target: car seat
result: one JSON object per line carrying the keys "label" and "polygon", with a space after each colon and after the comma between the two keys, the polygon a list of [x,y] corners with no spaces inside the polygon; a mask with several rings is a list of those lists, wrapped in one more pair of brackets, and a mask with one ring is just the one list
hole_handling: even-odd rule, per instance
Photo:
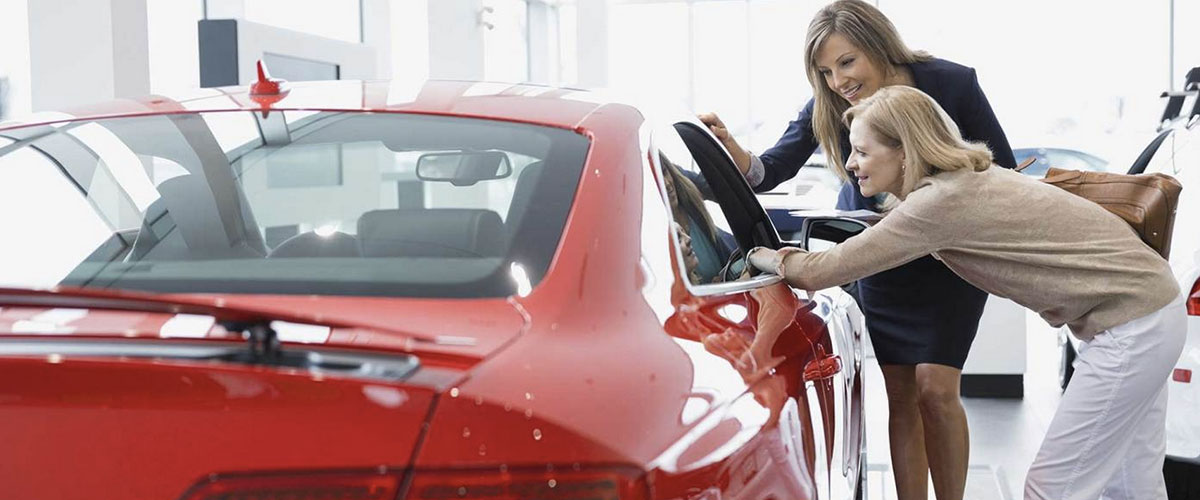
{"label": "car seat", "polygon": [[485,257],[498,256],[503,253],[506,239],[503,223],[496,212],[484,209],[383,209],[366,212],[358,220],[357,231],[363,257]]}

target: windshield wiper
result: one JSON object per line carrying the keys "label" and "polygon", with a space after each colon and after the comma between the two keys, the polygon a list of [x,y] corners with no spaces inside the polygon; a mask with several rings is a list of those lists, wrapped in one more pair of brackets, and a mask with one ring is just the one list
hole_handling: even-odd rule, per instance
{"label": "windshield wiper", "polygon": [[248,361],[255,362],[278,360],[284,357],[276,331],[271,327],[270,322],[259,321],[255,322],[227,321],[218,321],[228,332],[240,332],[248,344]]}

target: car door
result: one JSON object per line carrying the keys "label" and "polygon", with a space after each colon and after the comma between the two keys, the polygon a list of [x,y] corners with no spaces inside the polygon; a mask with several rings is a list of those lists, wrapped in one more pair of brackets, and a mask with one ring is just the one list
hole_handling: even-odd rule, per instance
{"label": "car door", "polygon": [[[723,149],[697,124],[685,120],[652,132],[650,159],[667,203],[673,239],[676,282],[672,295],[673,313],[664,326],[672,336],[700,343],[705,350],[724,359],[741,374],[746,390],[770,412],[763,434],[779,435],[772,458],[776,472],[769,481],[741,481],[743,489],[724,493],[737,498],[830,498],[830,458],[842,454],[837,421],[841,418],[834,389],[841,364],[829,335],[829,311],[822,315],[817,309],[821,304],[796,293],[777,276],[766,274],[751,276],[745,267],[744,252],[755,246],[779,247],[779,240],[767,216]],[[772,469],[759,464],[758,471]],[[767,488],[764,483],[783,483]],[[744,490],[754,483],[756,490]]]}

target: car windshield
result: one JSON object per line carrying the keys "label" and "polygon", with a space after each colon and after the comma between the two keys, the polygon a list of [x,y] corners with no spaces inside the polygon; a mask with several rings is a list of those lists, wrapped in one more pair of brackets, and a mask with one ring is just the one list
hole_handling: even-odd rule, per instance
{"label": "car windshield", "polygon": [[176,114],[70,122],[0,131],[0,213],[9,236],[0,254],[0,287],[82,286],[168,292],[370,295],[436,297],[494,297],[526,293],[544,276],[560,239],[588,149],[588,139],[570,130],[489,120],[388,113],[287,111],[261,112],[232,111]]}

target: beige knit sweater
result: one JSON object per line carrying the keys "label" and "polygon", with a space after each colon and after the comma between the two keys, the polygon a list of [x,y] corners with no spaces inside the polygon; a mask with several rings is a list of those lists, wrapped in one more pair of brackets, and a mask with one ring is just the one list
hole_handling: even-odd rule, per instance
{"label": "beige knit sweater", "polygon": [[963,170],[939,173],[922,180],[911,194],[878,224],[828,251],[794,254],[785,258],[785,278],[795,287],[813,290],[839,285],[883,271],[932,253],[963,279],[992,294],[1012,300],[1036,312],[1055,327],[1065,324],[1080,338],[1087,340],[1102,331],[1153,312],[1169,304],[1180,292],[1166,261],[1141,241],[1130,226],[1095,203],[1007,169],[994,166],[982,172]]}

